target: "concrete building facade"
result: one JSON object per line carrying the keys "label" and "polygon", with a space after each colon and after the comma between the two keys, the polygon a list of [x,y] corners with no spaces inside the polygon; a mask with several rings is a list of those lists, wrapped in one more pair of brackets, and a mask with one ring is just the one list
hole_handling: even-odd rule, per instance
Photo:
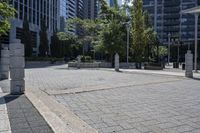
{"label": "concrete building facade", "polygon": [[[107,0],[108,5],[112,7],[113,5],[114,7],[114,0]],[[122,5],[122,0],[117,0],[119,5]]]}
{"label": "concrete building facade", "polygon": [[[197,6],[199,2],[199,0],[143,0],[143,8],[148,11],[151,17],[153,27],[158,34],[159,39],[162,43],[167,44],[168,42],[168,37],[169,33],[173,41],[178,40],[183,42],[183,44],[193,44],[194,42],[194,35],[195,37],[194,29],[194,25],[195,21],[194,20],[194,16],[189,14],[183,14],[182,12],[183,10],[191,8]],[[200,33],[198,34],[199,38],[200,38]]]}
{"label": "concrete building facade", "polygon": [[87,19],[93,19],[97,18],[99,9],[99,5],[97,0],[84,0],[84,18]]}
{"label": "concrete building facade", "polygon": [[10,3],[16,10],[17,11],[16,14],[15,19],[10,20],[11,24],[11,29],[8,35],[1,43],[8,44],[14,39],[20,39],[22,38],[21,33],[22,33],[23,23],[24,19],[27,19],[29,23],[29,27],[32,34],[33,53],[37,55],[38,53],[38,49],[39,45],[40,35],[39,36],[40,31],[41,21],[44,20],[46,24],[47,28],[48,37],[49,41],[53,32],[58,28],[59,19],[58,15],[59,7],[59,0],[11,0]]}
{"label": "concrete building facade", "polygon": [[66,20],[73,18],[77,18],[86,19],[95,19],[98,15],[98,4],[97,0],[62,0],[60,6],[60,21],[59,28],[60,26],[60,31],[69,32],[67,33],[79,35],[82,33],[82,30],[74,25],[68,24],[66,26]]}
{"label": "concrete building facade", "polygon": [[77,17],[77,3],[79,3],[75,0],[60,0],[60,8],[59,12],[60,22],[59,31],[63,31],[73,34],[75,34],[76,30],[74,25],[66,25],[66,21],[67,19],[71,19]]}

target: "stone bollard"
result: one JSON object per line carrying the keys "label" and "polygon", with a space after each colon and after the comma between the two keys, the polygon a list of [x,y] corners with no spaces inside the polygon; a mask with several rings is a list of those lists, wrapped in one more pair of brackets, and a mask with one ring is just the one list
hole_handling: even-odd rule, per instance
{"label": "stone bollard", "polygon": [[25,45],[21,44],[20,40],[14,40],[14,42],[9,45],[10,47],[10,76],[11,80],[10,84],[11,90],[11,94],[18,95],[23,94],[25,90],[25,79],[24,81],[25,74],[24,69],[25,65],[24,52],[24,46]]}
{"label": "stone bollard", "polygon": [[82,56],[78,56],[77,59],[77,68],[80,69],[81,57]]}
{"label": "stone bollard", "polygon": [[185,76],[189,78],[193,78],[193,55],[190,50],[188,50],[186,55],[185,56],[185,68],[186,72],[185,70]]}
{"label": "stone bollard", "polygon": [[1,51],[1,61],[0,65],[1,63],[0,68],[0,70],[1,74],[0,72],[1,76],[0,74],[0,79],[8,79],[9,75],[9,61],[10,63],[9,58],[9,51],[7,47],[6,47],[2,50]]}
{"label": "stone bollard", "polygon": [[119,56],[117,52],[115,55],[115,71],[119,71]]}

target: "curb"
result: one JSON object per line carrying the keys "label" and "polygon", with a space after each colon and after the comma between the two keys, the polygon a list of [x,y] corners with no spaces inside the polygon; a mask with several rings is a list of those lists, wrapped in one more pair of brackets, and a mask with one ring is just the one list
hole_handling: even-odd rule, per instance
{"label": "curb", "polygon": [[77,116],[63,105],[59,103],[51,96],[38,89],[34,88],[34,90],[29,88],[32,88],[30,87],[25,87],[27,88],[25,94],[35,107],[40,113],[52,129],[55,133],[98,133],[97,130],[91,127]]}
{"label": "curb", "polygon": [[[11,133],[11,129],[10,122],[8,115],[6,103],[4,97],[6,94],[7,96],[7,93],[3,93],[2,89],[1,88],[0,86],[0,118],[1,118],[0,121],[0,123],[3,125],[0,125],[0,133],[5,133],[3,132],[7,133]],[[7,115],[2,117],[1,117],[1,113],[2,111],[3,115]]]}

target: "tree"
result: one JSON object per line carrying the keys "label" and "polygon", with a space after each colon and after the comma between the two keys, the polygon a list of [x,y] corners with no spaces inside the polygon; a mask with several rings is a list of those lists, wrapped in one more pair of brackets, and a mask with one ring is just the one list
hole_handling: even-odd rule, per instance
{"label": "tree", "polygon": [[10,28],[10,24],[8,19],[11,17],[14,17],[15,13],[15,10],[7,4],[6,0],[2,0],[4,1],[0,2],[0,17],[1,15],[0,20],[0,38],[3,34],[4,36]]}
{"label": "tree", "polygon": [[10,24],[8,19],[11,17],[14,17],[15,13],[15,9],[11,7],[8,5],[6,0],[2,0],[2,2],[0,2],[0,57],[1,55],[1,38],[2,36],[7,34],[7,32],[10,28]]}
{"label": "tree", "polygon": [[59,49],[60,51],[59,46],[59,40],[56,32],[54,32],[52,37],[51,38],[51,46],[50,44],[51,51],[51,55],[54,57],[59,57],[60,52]]}
{"label": "tree", "polygon": [[144,55],[147,61],[149,62],[149,59],[152,58],[152,49],[156,46],[157,42],[156,37],[157,36],[155,31],[154,30],[152,25],[150,19],[149,15],[147,11],[145,11],[144,14],[144,38],[145,52],[144,50],[145,54]]}
{"label": "tree", "polygon": [[24,44],[25,48],[25,56],[27,57],[31,57],[32,55],[32,48],[33,50],[32,45],[32,35],[29,29],[29,23],[25,17],[23,24],[22,39],[22,43]]}
{"label": "tree", "polygon": [[133,39],[132,42],[131,49],[134,54],[135,59],[137,62],[141,62],[143,60],[145,47],[144,36],[144,20],[142,4],[142,0],[135,0],[132,2],[133,8],[131,12],[132,18],[132,25],[131,32],[133,37],[131,38]]}
{"label": "tree", "polygon": [[44,20],[42,20],[41,23],[40,37],[40,41],[39,52],[40,56],[44,56],[48,55],[49,51],[49,48],[47,34],[47,28]]}
{"label": "tree", "polygon": [[71,54],[73,50],[72,46],[74,46],[72,45],[77,43],[77,41],[76,36],[63,32],[59,32],[57,33],[55,32],[52,37],[51,40],[51,55],[54,57],[58,57],[58,58],[66,56],[70,57],[72,56]]}
{"label": "tree", "polygon": [[168,51],[166,47],[164,46],[157,46],[159,47],[154,47],[153,52],[154,52],[154,56],[156,56],[153,58],[157,58],[161,59],[166,56]]}
{"label": "tree", "polygon": [[84,45],[87,44],[92,44],[93,41],[96,40],[97,36],[97,32],[98,20],[83,19],[85,20],[78,18],[72,18],[74,19],[70,19],[66,22],[70,23],[68,25],[76,24],[75,25],[80,29],[81,29],[82,33],[78,35],[78,40],[82,46],[81,45],[82,49],[83,53],[82,53],[84,56]]}
{"label": "tree", "polygon": [[124,10],[120,9],[118,5],[116,0],[114,2],[114,7],[109,7],[105,1],[101,1],[100,20],[101,24],[100,25],[100,29],[98,33],[99,37],[99,44],[103,45],[105,49],[106,55],[107,53],[110,57],[110,60],[113,61],[113,56],[115,53],[119,53],[121,57],[125,56],[126,40],[126,28],[124,23],[127,21],[127,18],[125,13]]}

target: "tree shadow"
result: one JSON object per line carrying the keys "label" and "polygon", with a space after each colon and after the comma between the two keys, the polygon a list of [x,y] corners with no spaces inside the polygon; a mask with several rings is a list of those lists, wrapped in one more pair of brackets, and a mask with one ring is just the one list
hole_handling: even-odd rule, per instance
{"label": "tree shadow", "polygon": [[43,62],[39,63],[27,64],[25,66],[25,69],[29,69],[42,68],[46,68],[54,66],[61,66],[66,64],[62,63],[57,63],[51,64],[50,62],[48,63],[41,63]]}
{"label": "tree shadow", "polygon": [[14,101],[20,97],[21,96],[23,96],[23,94],[21,95],[14,95],[8,94],[4,96],[1,96],[0,99],[0,105],[5,104],[7,104]]}
{"label": "tree shadow", "polygon": [[200,78],[199,78],[194,77],[194,78],[191,79],[195,80],[200,81]]}

